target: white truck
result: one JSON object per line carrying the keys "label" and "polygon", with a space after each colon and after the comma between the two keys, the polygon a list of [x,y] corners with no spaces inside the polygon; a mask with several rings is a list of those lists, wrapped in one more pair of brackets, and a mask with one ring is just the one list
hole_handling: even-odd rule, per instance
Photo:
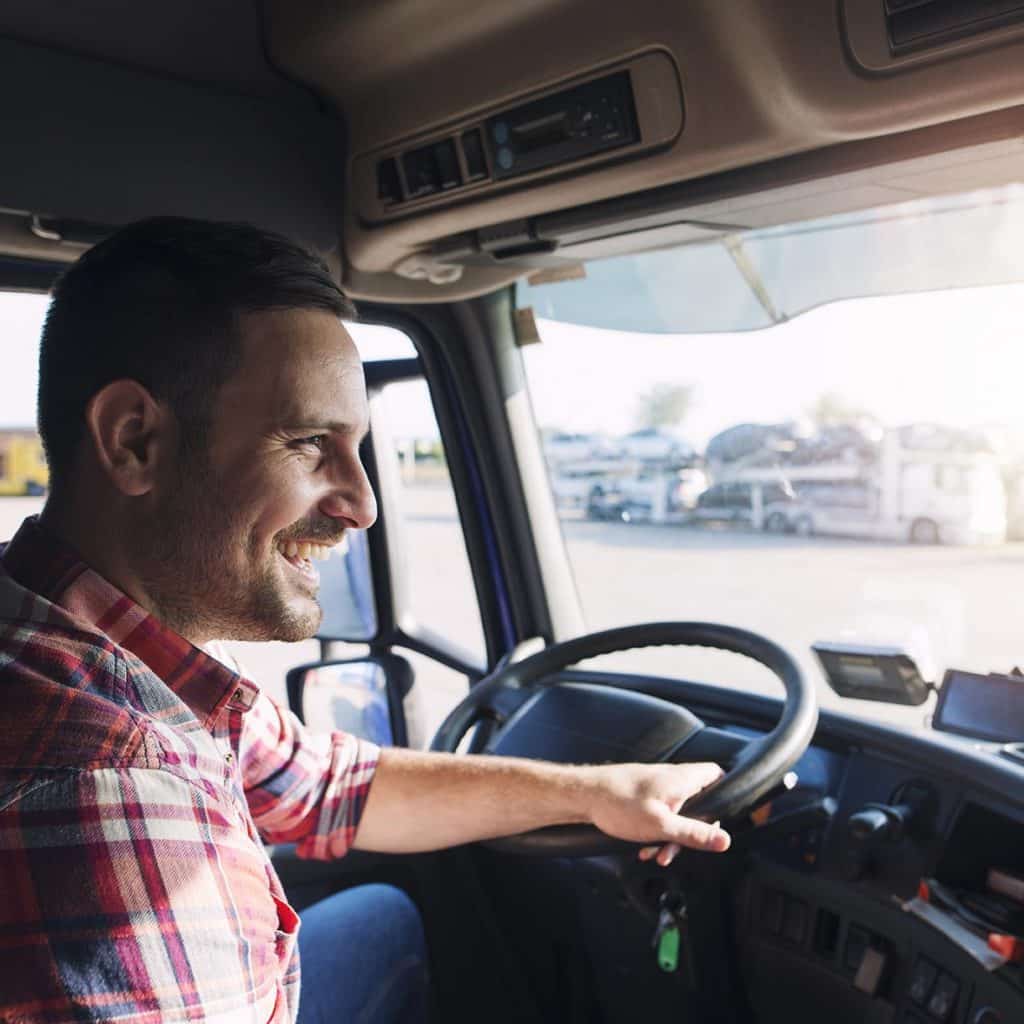
{"label": "white truck", "polygon": [[787,483],[793,490],[797,501],[754,510],[753,526],[771,531],[928,543],[968,544],[1003,543],[1007,532],[1007,502],[997,454],[982,444],[970,444],[963,433],[919,425],[884,431],[875,459],[739,468],[715,480]]}

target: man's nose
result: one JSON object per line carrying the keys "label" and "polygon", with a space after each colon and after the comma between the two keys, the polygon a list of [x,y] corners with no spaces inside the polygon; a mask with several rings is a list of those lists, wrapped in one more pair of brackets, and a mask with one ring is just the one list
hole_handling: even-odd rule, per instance
{"label": "man's nose", "polygon": [[377,517],[377,502],[365,470],[360,462],[356,461],[339,474],[330,493],[321,500],[318,508],[324,515],[342,522],[346,528],[365,529],[372,525]]}

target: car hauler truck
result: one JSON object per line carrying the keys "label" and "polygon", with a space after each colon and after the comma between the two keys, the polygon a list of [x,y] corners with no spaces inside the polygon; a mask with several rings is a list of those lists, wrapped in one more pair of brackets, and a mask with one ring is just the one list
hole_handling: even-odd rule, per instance
{"label": "car hauler truck", "polygon": [[1001,543],[1006,539],[1007,505],[998,456],[981,439],[965,433],[920,425],[885,430],[873,454],[818,462],[781,461],[772,466],[719,467],[715,482],[789,483],[798,500],[771,506],[755,501],[752,510],[752,526],[772,531],[928,543],[970,544]]}

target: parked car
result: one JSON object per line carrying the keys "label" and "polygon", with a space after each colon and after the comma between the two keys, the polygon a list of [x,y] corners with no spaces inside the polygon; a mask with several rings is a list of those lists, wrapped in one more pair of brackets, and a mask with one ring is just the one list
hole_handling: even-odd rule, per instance
{"label": "parked car", "polygon": [[551,487],[556,504],[562,508],[575,508],[586,506],[593,496],[615,486],[616,476],[622,473],[622,461],[615,459],[586,459],[576,462],[549,464]]}
{"label": "parked car", "polygon": [[700,495],[692,514],[694,520],[700,522],[722,522],[746,525],[759,529],[770,523],[777,524],[781,515],[788,524],[789,509],[798,501],[791,488],[786,483],[751,481],[729,481],[714,484]]}
{"label": "parked car", "polygon": [[609,478],[594,484],[587,500],[587,515],[595,519],[620,519],[624,521],[646,521],[660,523],[679,521],[687,518],[707,484],[707,478],[703,470],[695,467],[681,470],[642,470],[634,475]]}
{"label": "parked car", "polygon": [[662,460],[680,460],[693,458],[696,454],[694,448],[678,437],[658,428],[646,428],[631,433],[620,439],[617,449],[626,457],[645,461]]}
{"label": "parked car", "polygon": [[564,463],[608,456],[613,455],[613,449],[604,435],[583,433],[555,432],[546,437],[543,442],[544,455],[550,466]]}

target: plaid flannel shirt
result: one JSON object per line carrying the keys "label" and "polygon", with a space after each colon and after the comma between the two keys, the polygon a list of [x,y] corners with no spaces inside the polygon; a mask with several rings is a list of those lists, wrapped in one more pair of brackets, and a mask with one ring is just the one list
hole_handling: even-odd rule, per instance
{"label": "plaid flannel shirt", "polygon": [[142,1024],[183,1021],[258,1022],[294,1020],[298,1002],[297,918],[261,842],[297,842],[300,855],[324,859],[343,856],[353,840],[377,762],[378,748],[347,734],[314,735],[249,681],[168,629],[51,537],[34,518],[26,521],[0,557],[0,1021],[39,1024],[125,1019]]}

